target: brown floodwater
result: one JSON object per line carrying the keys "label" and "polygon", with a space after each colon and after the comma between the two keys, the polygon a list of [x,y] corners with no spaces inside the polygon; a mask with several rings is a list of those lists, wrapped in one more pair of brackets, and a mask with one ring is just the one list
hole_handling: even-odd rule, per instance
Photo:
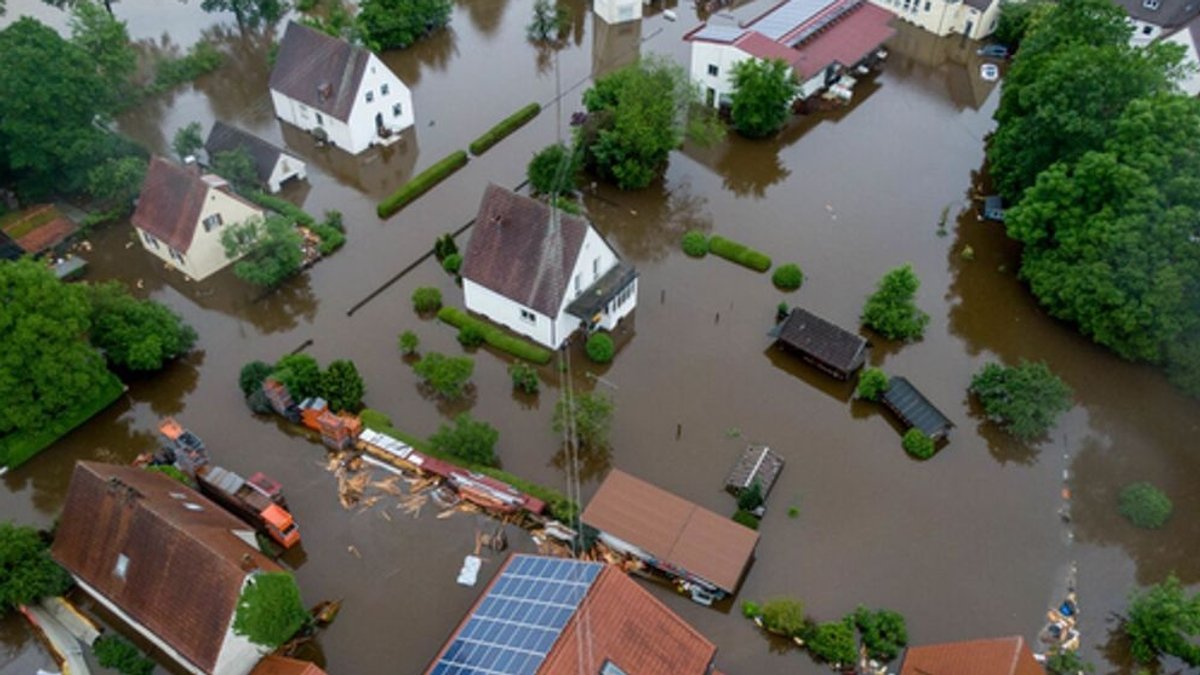
{"label": "brown floodwater", "polygon": [[[595,369],[570,349],[573,387],[608,392],[617,402],[611,451],[580,458],[585,499],[614,465],[724,514],[735,506],[720,486],[737,453],[749,442],[769,443],[789,461],[769,500],[757,557],[737,600],[793,595],[819,620],[834,620],[860,604],[902,611],[915,643],[1015,634],[1034,639],[1073,562],[1078,564],[1084,653],[1106,672],[1132,672],[1113,627],[1130,589],[1176,572],[1188,585],[1200,582],[1200,460],[1192,449],[1200,405],[1180,395],[1153,369],[1123,362],[1042,313],[1014,274],[1019,252],[996,225],[979,221],[971,197],[982,183],[983,138],[990,129],[999,91],[979,78],[974,43],[934,37],[902,25],[882,73],[862,81],[848,109],[796,119],[776,139],[752,142],[732,136],[714,148],[685,147],[672,155],[665,180],[637,193],[589,185],[585,202],[596,225],[641,272],[640,307],[621,335],[615,363]],[[583,2],[572,2],[573,23],[561,51],[538,50],[523,40],[529,5],[507,0],[459,0],[449,29],[385,60],[412,86],[418,122],[400,144],[356,157],[322,147],[274,120],[267,91],[266,34],[238,32],[230,16],[204,14],[198,4],[124,0],[113,6],[145,50],[181,51],[202,37],[216,41],[229,56],[223,70],[135,108],[118,120],[120,131],[162,154],[178,127],[222,119],[286,146],[309,162],[309,180],[285,193],[313,213],[342,210],[350,238],[344,249],[265,298],[226,271],[200,283],[186,282],[142,251],[123,224],[94,233],[89,279],[122,279],[179,312],[200,334],[197,352],[152,378],[131,382],[127,397],[2,481],[0,512],[17,521],[48,527],[60,508],[75,459],[123,462],[155,446],[155,420],[173,414],[206,440],[216,462],[241,472],[262,470],[283,482],[305,538],[296,573],[306,600],[345,598],[343,611],[317,645],[332,673],[419,673],[480,591],[455,585],[454,575],[487,520],[471,516],[410,518],[383,502],[361,512],[342,510],[320,446],[273,420],[252,416],[235,384],[240,366],[251,359],[272,360],[303,345],[318,359],[353,358],[367,381],[367,402],[413,433],[428,434],[462,409],[500,429],[498,453],[506,470],[565,489],[564,457],[549,421],[562,380],[553,366],[542,369],[543,391],[534,399],[512,394],[504,356],[477,351],[474,396],[451,407],[425,398],[395,345],[406,328],[419,334],[422,350],[461,353],[451,328],[414,316],[409,297],[417,286],[435,285],[452,304],[462,303],[459,288],[430,260],[348,316],[348,311],[428,250],[435,238],[470,221],[486,182],[517,186],[533,152],[563,135],[589,76],[654,52],[687,63],[682,35],[700,20],[691,5],[668,3],[680,16],[672,23],[656,8],[639,24],[599,28]],[[779,301],[802,305],[844,326],[854,327],[864,298],[887,268],[911,261],[923,282],[918,302],[932,317],[925,339],[905,346],[876,342],[873,363],[910,379],[956,422],[949,445],[928,462],[911,461],[901,449],[896,424],[878,408],[850,400],[851,391],[772,348],[766,334]],[[1075,406],[1043,442],[1019,445],[986,424],[965,393],[971,375],[986,362],[1043,359],[1075,389]],[[729,673],[827,672],[801,652],[769,641],[735,610],[703,608],[654,585],[652,591],[717,644],[719,667]],[[561,91],[563,101],[386,222],[373,212],[376,200],[530,100],[550,105]],[[804,268],[806,284],[794,294],[776,291],[768,278],[715,258],[687,259],[677,241],[690,228],[729,236]],[[1115,494],[1133,480],[1153,480],[1175,500],[1176,516],[1159,532],[1136,531],[1116,514]],[[0,622],[0,671],[28,672],[47,659],[23,623]],[[10,1],[7,22],[30,10],[61,29],[62,13],[33,0]],[[1070,493],[1071,523],[1061,520],[1064,482]],[[528,536],[512,531],[514,548],[532,550]],[[481,584],[498,566],[488,560]],[[767,0],[737,10],[761,11]]]}

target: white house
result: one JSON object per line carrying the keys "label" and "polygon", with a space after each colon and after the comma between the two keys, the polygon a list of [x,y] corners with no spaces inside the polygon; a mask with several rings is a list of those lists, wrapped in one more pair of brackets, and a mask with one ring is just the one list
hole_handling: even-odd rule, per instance
{"label": "white house", "polygon": [[206,498],[164,474],[133,467],[80,461],[74,468],[51,556],[70,573],[79,588],[172,659],[182,670],[193,675],[247,675],[268,650],[233,632],[233,622],[242,591],[259,573],[283,570],[253,547],[254,533],[249,527]]}
{"label": "white house", "polygon": [[873,60],[882,45],[896,31],[889,25],[894,16],[892,12],[860,0],[785,0],[748,22],[740,23],[728,15],[719,15],[684,36],[684,40],[691,43],[690,77],[703,89],[706,103],[714,107],[729,103],[733,88],[732,71],[737,63],[750,59],[782,59],[791,66],[801,84],[799,99],[808,98],[836,81],[841,73]]}
{"label": "white house", "polygon": [[874,4],[894,12],[903,20],[939,36],[955,34],[978,40],[987,37],[995,30],[998,20],[1001,0],[869,0]]}
{"label": "white house", "polygon": [[1117,0],[1117,4],[1126,10],[1133,28],[1131,43],[1135,46],[1144,46],[1165,35],[1177,31],[1200,14],[1200,0]]}
{"label": "white house", "polygon": [[585,219],[550,209],[546,204],[490,184],[482,199],[461,269],[466,308],[546,346],[557,349],[577,330],[611,330],[636,307],[638,275],[632,266],[621,261],[611,246]]}
{"label": "white house", "polygon": [[1179,81],[1179,88],[1190,96],[1200,95],[1200,17],[1194,18],[1185,25],[1162,39],[1166,41],[1181,45],[1185,50],[1183,64],[1189,68],[1186,76]]}
{"label": "white house", "polygon": [[157,156],[151,160],[132,219],[132,223],[144,248],[193,280],[200,281],[234,261],[226,255],[220,239],[224,226],[266,216],[264,211],[235,194],[224,179],[212,174],[202,174],[196,165],[181,166]]}
{"label": "white house", "polygon": [[373,145],[386,144],[415,122],[411,91],[378,57],[369,51],[292,21],[286,29],[269,82],[272,100],[277,117],[353,154],[358,154]]}
{"label": "white house", "polygon": [[254,135],[221,122],[216,121],[204,145],[211,165],[218,154],[239,149],[244,150],[251,158],[260,183],[273,193],[278,192],[284,182],[294,179],[303,181],[306,177],[306,165],[301,160],[266,141]]}

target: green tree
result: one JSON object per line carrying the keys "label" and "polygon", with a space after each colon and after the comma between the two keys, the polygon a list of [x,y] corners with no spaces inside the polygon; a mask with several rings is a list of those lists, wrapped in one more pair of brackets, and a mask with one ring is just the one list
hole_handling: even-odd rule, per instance
{"label": "green tree", "polygon": [[1093,673],[1095,669],[1094,665],[1086,661],[1074,651],[1059,649],[1051,652],[1048,656],[1046,662],[1046,669],[1050,675],[1079,675],[1083,673]]}
{"label": "green tree", "polygon": [[132,76],[136,70],[137,56],[130,40],[125,23],[116,19],[98,5],[88,1],[82,1],[72,5],[70,22],[71,41],[90,57],[94,70],[105,84],[108,94],[115,103],[130,92]]}
{"label": "green tree", "polygon": [[353,361],[347,360],[333,360],[321,377],[321,387],[322,397],[326,399],[333,410],[338,411],[356,412],[362,408],[363,404],[362,400],[365,393],[365,385]]}
{"label": "green tree", "polygon": [[315,359],[309,355],[300,353],[287,355],[279,359],[276,363],[271,377],[285,385],[293,398],[298,402],[306,398],[317,397],[321,395],[322,387],[322,379],[319,365]]}
{"label": "green tree", "polygon": [[1136,526],[1148,529],[1156,529],[1162,527],[1171,516],[1173,509],[1172,502],[1166,494],[1148,482],[1135,482],[1122,489],[1119,495],[1118,506],[1119,512]]}
{"label": "green tree", "polygon": [[535,43],[557,43],[562,41],[571,25],[569,9],[550,0],[535,0],[533,10],[533,17],[530,24],[526,28],[526,33],[529,40]]}
{"label": "green tree", "polygon": [[615,353],[615,347],[611,336],[606,333],[598,332],[589,336],[585,344],[585,351],[589,359],[598,364],[605,364],[611,362]]}
{"label": "green tree", "polygon": [[474,420],[468,413],[462,413],[454,418],[454,426],[440,425],[439,430],[429,438],[430,443],[437,449],[474,464],[493,466],[496,462],[494,448],[499,436],[498,431],[486,422]]}
{"label": "green tree", "polygon": [[928,459],[934,455],[936,448],[935,442],[919,428],[914,427],[907,430],[902,438],[902,446],[908,454],[919,459]]}
{"label": "green tree", "polygon": [[61,414],[98,396],[111,376],[106,372],[103,357],[84,340],[89,330],[91,313],[84,286],[62,284],[44,264],[28,260],[0,263],[0,361],[0,414],[0,437],[45,427]]}
{"label": "green tree", "polygon": [[1124,623],[1124,630],[1131,641],[1131,652],[1138,661],[1145,664],[1151,663],[1163,655],[1176,656],[1194,668],[1200,665],[1200,647],[1195,640],[1200,634],[1200,595],[1188,596],[1178,578],[1171,574],[1165,581],[1132,596],[1128,615]]}
{"label": "green tree", "polygon": [[212,172],[228,181],[239,192],[244,192],[256,188],[259,183],[258,175],[253,159],[245,148],[238,147],[231,150],[216,153],[212,159],[211,166]]}
{"label": "green tree", "polygon": [[155,301],[135,299],[121,283],[112,281],[91,285],[88,289],[91,311],[91,329],[89,335],[91,343],[102,351],[111,364],[133,371],[152,371],[161,369],[167,362],[190,351],[197,339],[197,333],[169,308]]}
{"label": "green tree", "polygon": [[0,522],[0,614],[4,614],[20,605],[32,603],[43,597],[61,595],[71,584],[70,576],[51,559],[46,541],[33,528],[15,525],[11,522]]}
{"label": "green tree", "polygon": [[972,378],[970,389],[978,398],[988,418],[1019,439],[1032,440],[1044,434],[1053,426],[1059,415],[1071,408],[1072,389],[1049,370],[1045,363],[1021,361],[1017,367],[1007,367],[992,363],[987,364]]}
{"label": "green tree", "polygon": [[644,58],[637,63],[618,70],[596,81],[595,86],[585,92],[584,103],[588,112],[587,121],[578,128],[576,142],[584,147],[584,166],[606,180],[613,180],[622,190],[643,189],[664,172],[670,151],[677,148],[687,136],[703,144],[720,138],[722,131],[712,111],[701,104],[699,91],[680,66],[661,58]]}
{"label": "green tree", "polygon": [[428,34],[447,25],[450,20],[452,6],[450,0],[364,0],[360,4],[356,22],[364,41],[375,52],[396,48],[405,49]]}
{"label": "green tree", "polygon": [[96,640],[93,649],[99,663],[102,667],[114,669],[122,675],[149,675],[153,672],[155,665],[153,661],[145,657],[139,649],[121,636],[114,633],[105,635]]}
{"label": "green tree", "polygon": [[265,219],[255,218],[225,228],[220,237],[228,258],[241,258],[234,266],[234,271],[237,276],[251,283],[269,288],[277,286],[300,271],[303,260],[302,237],[286,217],[270,216]]}
{"label": "green tree", "polygon": [[260,390],[263,381],[273,373],[274,369],[271,365],[259,360],[255,360],[248,363],[243,366],[239,374],[239,386],[244,396],[248,397],[255,392]]}
{"label": "green tree", "polygon": [[1000,7],[996,28],[992,36],[997,42],[1013,49],[1018,47],[1026,35],[1042,18],[1049,11],[1053,8],[1053,4],[1047,0],[1002,0]]}
{"label": "green tree", "polygon": [[147,163],[143,158],[135,156],[109,158],[99,165],[94,167],[88,171],[86,189],[93,198],[117,211],[118,217],[132,211],[133,200],[140,192],[147,168]]}
{"label": "green tree", "polygon": [[441,397],[447,400],[456,400],[462,397],[473,373],[474,363],[470,357],[449,357],[436,352],[430,352],[413,366],[414,372]]}
{"label": "green tree", "polygon": [[276,23],[287,11],[287,4],[282,0],[202,0],[201,7],[205,12],[232,12],[235,16],[239,28],[257,28],[261,23],[270,26]]}
{"label": "green tree", "polygon": [[852,615],[852,619],[862,638],[863,644],[871,658],[884,663],[895,659],[907,644],[907,629],[904,617],[898,613],[890,610],[880,610],[872,611],[860,605]]}
{"label": "green tree", "polygon": [[412,330],[406,330],[398,337],[398,345],[403,355],[407,355],[415,353],[419,345],[419,338]]}
{"label": "green tree", "polygon": [[744,511],[753,512],[764,504],[764,499],[762,486],[760,481],[756,480],[737,497],[737,509]]}
{"label": "green tree", "polygon": [[578,175],[582,168],[582,155],[560,142],[544,148],[534,155],[527,168],[527,177],[535,192],[547,195],[572,192],[578,185]]}
{"label": "green tree", "polygon": [[762,138],[775,133],[784,125],[789,115],[789,106],[797,94],[799,88],[791,66],[782,59],[761,60],[757,59],[749,59],[736,63],[732,72],[733,89],[731,115],[734,127],[743,135],[752,138]]}
{"label": "green tree", "polygon": [[856,390],[856,396],[861,399],[871,401],[877,401],[890,388],[890,380],[886,373],[880,369],[866,366],[860,374]]}
{"label": "green tree", "polygon": [[442,298],[439,290],[431,287],[420,287],[415,289],[412,295],[412,300],[415,312],[419,314],[428,314],[437,311],[442,305]]}
{"label": "green tree", "polygon": [[857,655],[857,647],[854,628],[848,619],[842,621],[822,623],[816,629],[806,644],[811,654],[819,660],[832,664],[854,665]]}
{"label": "green tree", "polygon": [[299,590],[292,575],[285,571],[254,574],[241,593],[234,618],[233,629],[234,633],[245,637],[256,644],[275,649],[288,640],[311,619],[302,603]]}
{"label": "green tree", "polygon": [[902,339],[906,340],[920,338],[929,320],[929,316],[915,306],[915,297],[921,283],[909,263],[888,272],[879,282],[875,291],[867,300],[863,310],[862,322],[888,339]]}
{"label": "green tree", "polygon": [[801,602],[787,598],[774,598],[766,602],[761,608],[762,625],[768,630],[788,636],[795,636],[801,633],[805,625],[804,607]]}
{"label": "green tree", "polygon": [[611,398],[602,394],[593,392],[579,392],[568,398],[560,398],[556,404],[552,420],[552,428],[556,433],[572,432],[579,445],[596,450],[607,448],[609,444],[609,436],[615,405]]}
{"label": "green tree", "polygon": [[539,390],[539,381],[536,369],[529,365],[518,361],[509,366],[508,371],[514,388],[527,394],[537,394]]}
{"label": "green tree", "polygon": [[176,130],[172,142],[172,149],[182,162],[189,156],[194,156],[204,145],[202,135],[202,128],[199,122],[192,122]]}

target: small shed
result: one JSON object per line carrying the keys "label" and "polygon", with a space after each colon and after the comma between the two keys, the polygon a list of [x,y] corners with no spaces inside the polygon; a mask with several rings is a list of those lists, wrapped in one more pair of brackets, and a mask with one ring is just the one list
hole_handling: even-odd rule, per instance
{"label": "small shed", "polygon": [[760,485],[765,500],[785,463],[782,457],[764,445],[752,445],[745,449],[733,467],[726,481],[725,488],[736,497],[757,481]]}
{"label": "small shed", "polygon": [[278,192],[284,182],[293,179],[302,180],[306,179],[306,164],[296,157],[285,152],[276,146],[254,135],[219,121],[216,121],[204,145],[211,164],[219,153],[241,149],[245,151],[252,161],[259,181],[273,193]]}
{"label": "small shed", "polygon": [[904,424],[908,428],[917,428],[934,440],[945,438],[954,424],[904,377],[894,375],[889,381],[889,386],[881,400]]}
{"label": "small shed", "polygon": [[995,195],[984,197],[983,211],[983,215],[985,219],[1001,222],[1005,221],[1005,210],[1002,197]]}
{"label": "small shed", "polygon": [[796,352],[806,361],[839,380],[847,380],[851,374],[865,363],[870,345],[865,338],[841,328],[799,307],[792,309],[786,318],[769,333],[780,344]]}
{"label": "small shed", "polygon": [[41,204],[21,211],[8,214],[0,219],[0,230],[6,235],[3,240],[8,243],[3,247],[11,250],[12,244],[25,253],[31,255],[38,255],[56,248],[77,231],[80,227],[51,204]]}

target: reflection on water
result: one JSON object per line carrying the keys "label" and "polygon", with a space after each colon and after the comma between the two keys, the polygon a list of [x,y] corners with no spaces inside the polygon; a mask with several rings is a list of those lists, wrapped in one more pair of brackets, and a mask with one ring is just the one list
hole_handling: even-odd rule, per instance
{"label": "reflection on water", "polygon": [[[328,145],[320,145],[310,133],[279,120],[278,125],[287,149],[309,164],[319,167],[323,172],[345,185],[351,186],[373,201],[381,200],[409,180],[412,175],[420,152],[418,141],[420,132],[417,126],[404,130],[398,140],[387,146],[371,148],[356,155]],[[287,192],[288,197],[296,196]]]}
{"label": "reflection on water", "polygon": [[713,229],[711,217],[705,210],[706,198],[693,192],[691,186],[686,182],[675,185],[669,191],[663,181],[656,181],[647,188],[637,192],[623,192],[607,185],[594,183],[585,194],[589,218],[601,233],[615,243],[622,256],[636,263],[659,260],[678,247],[683,234],[691,230],[707,232]]}

